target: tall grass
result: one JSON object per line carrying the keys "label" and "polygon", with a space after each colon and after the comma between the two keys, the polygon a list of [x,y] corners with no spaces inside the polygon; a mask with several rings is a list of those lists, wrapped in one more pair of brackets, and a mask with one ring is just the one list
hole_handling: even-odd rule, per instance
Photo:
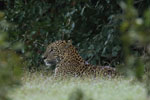
{"label": "tall grass", "polygon": [[14,100],[75,100],[74,97],[75,96],[70,96],[76,93],[72,91],[81,90],[79,91],[83,92],[84,98],[84,100],[145,100],[146,94],[146,92],[143,84],[136,82],[130,82],[130,80],[128,79],[119,79],[107,80],[101,79],[97,80],[89,79],[81,79],[75,78],[68,80],[53,80],[51,76],[44,76],[46,75],[35,73],[37,74],[32,74],[28,73],[27,75],[26,73],[22,79],[22,87],[15,89],[13,92],[9,93],[9,96]]}

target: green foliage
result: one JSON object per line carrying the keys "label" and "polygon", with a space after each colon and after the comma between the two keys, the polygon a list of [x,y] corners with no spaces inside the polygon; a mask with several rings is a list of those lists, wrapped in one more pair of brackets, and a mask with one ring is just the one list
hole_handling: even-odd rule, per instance
{"label": "green foliage", "polygon": [[[150,72],[148,71],[150,68],[150,48],[149,50],[150,44],[150,35],[149,37],[150,31],[150,19],[149,21],[150,13],[150,9],[146,9],[148,10],[144,13],[143,12],[143,17],[139,17],[139,16],[138,12],[136,8],[134,8],[132,0],[128,0],[128,4],[126,4],[122,2],[121,5],[122,9],[124,10],[124,14],[122,15],[123,21],[121,25],[121,30],[123,34],[122,37],[124,52],[125,57],[124,55],[125,62],[124,71],[129,73],[126,75],[132,74],[139,80],[142,82],[146,82],[146,87],[148,95],[150,95],[150,86],[148,85],[150,81]],[[134,54],[136,53],[132,51],[131,48],[133,45],[137,48],[142,48],[142,54],[140,55]],[[143,77],[145,69],[147,70],[146,80],[147,81],[143,80]]]}
{"label": "green foliage", "polygon": [[77,88],[77,89],[74,90],[70,95],[68,100],[93,100],[91,99],[86,97],[83,92],[82,90]]}
{"label": "green foliage", "polygon": [[[25,45],[25,47],[21,49],[21,53],[23,53],[25,58],[28,60],[28,66],[33,66],[37,67],[41,65],[42,61],[41,56],[45,50],[46,46],[53,41],[64,39],[66,40],[71,39],[73,40],[73,44],[78,48],[79,48],[79,52],[83,58],[93,64],[111,65],[114,66],[118,64],[122,61],[123,56],[122,51],[122,44],[120,38],[121,34],[119,31],[119,26],[121,21],[119,17],[122,11],[120,7],[120,0],[114,0],[116,1],[108,0],[77,0],[79,1],[71,0],[64,0],[66,1],[59,0],[55,0],[51,1],[47,0],[15,0],[11,1],[9,0],[5,0],[6,2],[7,10],[6,8],[7,20],[8,20],[16,25],[14,29],[11,29],[9,33],[11,33],[9,37],[12,44],[19,41]],[[136,8],[140,8],[139,10],[141,17],[142,15],[141,9],[145,9],[148,5],[142,6],[143,1],[137,1],[135,0],[135,4]],[[144,0],[144,2],[149,2],[149,0]]]}
{"label": "green foliage", "polygon": [[102,0],[104,1],[98,0],[94,1],[90,0],[78,0],[80,1],[70,0],[65,1],[59,0],[55,0],[51,1],[47,0],[17,0],[9,1],[11,0],[5,0],[7,5],[7,19],[11,22],[16,24],[16,28],[10,31],[11,34],[10,39],[13,44],[16,40],[22,42],[26,46],[21,51],[25,56],[28,61],[29,66],[36,66],[36,67],[40,66],[42,61],[41,56],[45,49],[47,45],[53,41],[63,39],[67,40],[72,39],[74,44],[80,51],[82,57],[94,64],[103,64],[101,65],[109,64],[116,65],[120,60],[121,56],[120,52],[121,50],[120,41],[119,36],[120,38],[119,28],[118,28],[120,20],[116,18],[121,11],[118,1],[106,0]]}
{"label": "green foliage", "polygon": [[13,49],[11,50],[6,49],[9,45],[10,47],[8,40],[7,42],[8,35],[1,26],[3,26],[8,27],[6,26],[5,25],[9,24],[7,23],[4,24],[4,19],[3,21],[4,15],[4,13],[2,12],[0,12],[0,100],[8,100],[7,96],[6,96],[8,91],[14,87],[15,87],[20,84],[19,80],[21,75],[21,71],[22,61],[20,57],[15,53]]}

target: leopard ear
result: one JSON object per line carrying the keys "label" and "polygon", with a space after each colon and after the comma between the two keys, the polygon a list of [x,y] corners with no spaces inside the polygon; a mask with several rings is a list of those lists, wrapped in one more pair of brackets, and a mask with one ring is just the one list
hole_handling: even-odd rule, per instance
{"label": "leopard ear", "polygon": [[68,40],[66,46],[66,48],[69,48],[72,44],[72,40]]}
{"label": "leopard ear", "polygon": [[72,45],[72,40],[68,40],[67,43],[67,44]]}

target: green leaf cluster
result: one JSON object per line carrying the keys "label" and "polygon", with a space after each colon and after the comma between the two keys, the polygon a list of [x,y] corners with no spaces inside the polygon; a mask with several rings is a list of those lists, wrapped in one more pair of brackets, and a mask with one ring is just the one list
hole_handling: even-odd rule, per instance
{"label": "green leaf cluster", "polygon": [[[0,12],[0,20],[1,18],[0,22],[0,100],[8,100],[7,94],[9,90],[10,91],[13,88],[19,85],[20,85],[21,72],[21,68],[23,64],[22,65],[22,60],[16,53],[14,49],[10,47],[10,44],[7,40],[8,36],[7,32],[3,30],[6,30],[2,27],[1,26],[4,26],[8,28],[9,27],[5,26],[5,25],[9,24],[7,23],[4,24],[4,13],[2,12]],[[10,48],[8,49],[9,46]]]}
{"label": "green leaf cluster", "polygon": [[[150,13],[150,9],[148,8],[147,10],[143,11],[143,13],[142,17],[140,17],[140,13],[138,11],[134,6],[133,0],[128,0],[128,3],[121,2],[121,6],[124,12],[124,14],[122,14],[122,18],[123,20],[120,29],[122,33],[122,39],[124,56],[125,64],[123,67],[123,70],[128,74],[126,75],[131,75],[131,74],[137,78],[140,81],[144,83],[146,83],[146,87],[148,95],[149,97],[150,95],[150,84],[149,86],[150,80],[150,71],[149,73],[150,67],[150,29],[150,19],[149,21]],[[130,48],[134,48],[135,52],[137,50],[142,53],[141,54],[137,54]]]}
{"label": "green leaf cluster", "polygon": [[94,1],[90,0],[77,0],[79,1],[71,0],[64,0],[66,1],[59,0],[55,0],[51,1],[47,0],[15,0],[11,1],[9,0],[5,0],[7,5],[7,9],[6,13],[7,17],[7,20],[16,25],[15,28],[10,31],[10,38],[11,42],[19,41],[26,46],[20,51],[25,55],[25,58],[29,61],[28,66],[35,66],[37,67],[41,65],[42,61],[41,56],[45,49],[48,44],[54,41],[63,39],[67,40],[71,39],[76,47],[79,48],[79,52],[83,58],[87,60],[93,64],[100,64],[104,65],[108,64],[115,65],[120,61],[121,55],[120,53],[121,49],[119,26],[120,21],[118,15],[121,11],[118,1],[106,0],[98,0]]}

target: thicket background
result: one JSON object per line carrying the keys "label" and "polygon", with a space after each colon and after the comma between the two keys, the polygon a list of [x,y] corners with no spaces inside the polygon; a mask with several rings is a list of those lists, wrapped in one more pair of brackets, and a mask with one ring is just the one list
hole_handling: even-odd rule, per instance
{"label": "thicket background", "polygon": [[[83,58],[93,64],[108,65],[115,66],[123,61],[123,56],[122,43],[120,39],[121,35],[120,28],[120,24],[122,21],[120,15],[124,13],[123,9],[120,6],[120,0],[114,0],[116,1],[108,0],[50,0],[5,0],[1,2],[1,8],[6,14],[6,18],[9,22],[14,24],[13,28],[8,30],[10,34],[9,35],[9,40],[12,45],[17,42],[23,43],[24,47],[16,52],[23,54],[24,58],[28,61],[28,67],[39,67],[43,62],[41,57],[47,45],[52,42],[57,40],[64,39],[66,40],[71,39],[74,45],[78,48],[79,52]],[[134,0],[134,6],[138,9],[139,17],[143,17],[144,10],[147,9],[150,4],[150,0]],[[138,51],[135,47],[133,51]]]}

